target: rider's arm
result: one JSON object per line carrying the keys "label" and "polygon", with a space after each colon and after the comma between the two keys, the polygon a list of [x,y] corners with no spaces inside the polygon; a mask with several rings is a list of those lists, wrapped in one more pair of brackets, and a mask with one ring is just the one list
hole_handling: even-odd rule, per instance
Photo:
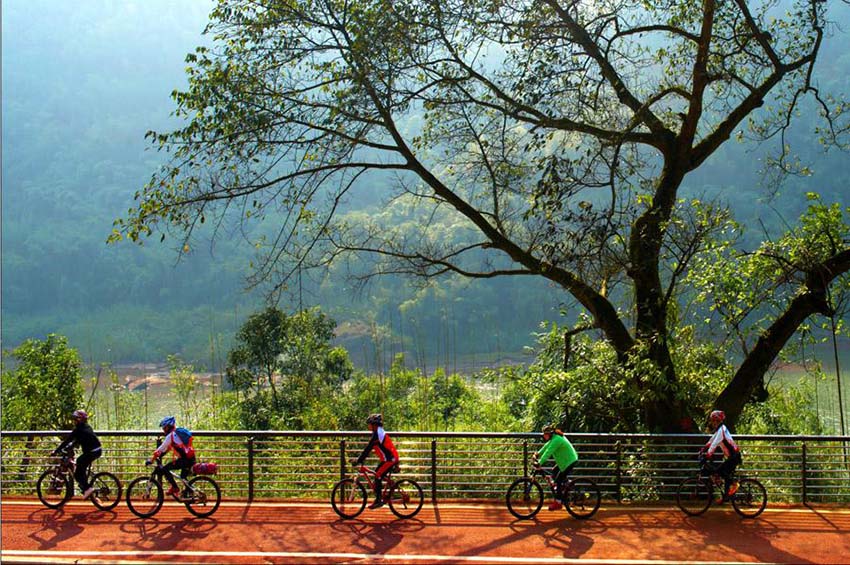
{"label": "rider's arm", "polygon": [[551,439],[537,452],[536,456],[538,461],[541,465],[545,463],[551,456],[555,448],[555,444]]}
{"label": "rider's arm", "polygon": [[356,465],[361,465],[368,455],[370,450],[377,444],[378,438],[377,432],[373,432],[369,442],[367,444],[356,461]]}
{"label": "rider's arm", "polygon": [[77,428],[75,427],[70,433],[56,448],[51,454],[56,455],[68,446],[72,444],[77,438]]}
{"label": "rider's arm", "polygon": [[160,446],[155,450],[152,456],[152,460],[156,460],[163,455],[168,452],[172,445],[172,436],[173,432],[166,435],[164,440]]}

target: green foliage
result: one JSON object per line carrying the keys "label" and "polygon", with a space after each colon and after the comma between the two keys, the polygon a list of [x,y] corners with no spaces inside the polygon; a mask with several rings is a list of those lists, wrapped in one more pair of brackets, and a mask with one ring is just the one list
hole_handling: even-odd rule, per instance
{"label": "green foliage", "polygon": [[[513,416],[523,420],[527,429],[539,429],[545,424],[554,423],[571,432],[646,432],[639,410],[642,396],[653,393],[659,386],[651,382],[657,371],[640,363],[646,359],[638,356],[638,362],[624,365],[619,363],[615,351],[604,341],[581,335],[571,340],[569,367],[564,371],[564,328],[552,323],[545,332],[539,334],[535,361],[526,370],[515,370],[507,376],[508,384],[500,396]],[[673,357],[677,367],[678,379],[674,396],[684,405],[690,421],[683,423],[683,429],[701,421],[729,377],[731,369],[718,347],[696,341],[693,328],[682,327],[674,340]]]}
{"label": "green foliage", "polygon": [[[762,242],[755,252],[743,253],[734,244],[738,237],[745,235],[743,227],[732,223],[715,237],[695,259],[685,281],[694,289],[697,304],[707,306],[706,317],[700,325],[714,324],[716,332],[721,324],[727,336],[740,340],[762,330],[807,284],[806,277],[823,262],[839,253],[850,238],[850,210],[836,203],[826,204],[818,194],[809,192],[806,197],[809,203],[797,227],[787,227],[777,239]],[[850,277],[842,274],[831,287],[832,305],[845,304]],[[825,329],[830,330],[827,318],[822,318]],[[805,334],[808,327],[804,325],[801,333]]]}
{"label": "green foliage", "polygon": [[290,316],[275,307],[268,307],[262,311],[251,315],[237,333],[234,348],[229,352],[226,373],[228,381],[234,389],[247,397],[242,406],[242,423],[248,429],[302,429],[307,417],[308,425],[320,418],[313,411],[321,412],[316,401],[321,398],[334,398],[343,382],[352,374],[353,367],[345,350],[331,345],[336,323],[317,308],[305,310]]}
{"label": "green foliage", "polygon": [[184,426],[193,427],[197,421],[199,382],[193,366],[185,363],[178,356],[168,356],[170,382],[177,399],[179,408],[178,419]]}
{"label": "green foliage", "polygon": [[815,388],[810,378],[801,378],[796,386],[790,385],[769,387],[769,399],[762,403],[749,404],[742,414],[741,420],[736,431],[740,433],[763,435],[773,434],[786,435],[821,435],[827,433],[824,423],[819,416],[816,409]]}
{"label": "green foliage", "polygon": [[4,357],[13,357],[15,367],[2,373],[2,430],[46,430],[70,427],[72,411],[83,407],[82,365],[77,351],[69,347],[65,337],[49,333],[45,340],[30,339],[9,353],[4,353]]}

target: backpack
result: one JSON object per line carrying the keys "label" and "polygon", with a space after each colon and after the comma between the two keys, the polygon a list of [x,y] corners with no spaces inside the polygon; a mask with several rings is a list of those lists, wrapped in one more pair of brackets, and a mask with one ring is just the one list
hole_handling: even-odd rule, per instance
{"label": "backpack", "polygon": [[179,437],[182,443],[187,445],[191,445],[192,439],[192,432],[184,427],[176,427],[175,432]]}
{"label": "backpack", "polygon": [[194,456],[194,449],[192,443],[193,439],[191,431],[182,427],[178,427],[173,431],[178,437],[185,448],[185,450],[181,449],[174,443],[174,450],[180,452],[183,457],[190,458]]}

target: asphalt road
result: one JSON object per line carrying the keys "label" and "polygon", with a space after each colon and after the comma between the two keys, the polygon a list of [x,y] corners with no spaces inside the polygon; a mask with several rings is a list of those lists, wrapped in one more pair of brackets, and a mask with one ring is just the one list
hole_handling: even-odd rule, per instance
{"label": "asphalt road", "polygon": [[166,563],[462,563],[466,564],[649,563],[850,563],[850,508],[770,507],[756,520],[743,520],[727,508],[712,509],[704,516],[691,518],[672,508],[643,508],[611,505],[603,507],[592,520],[579,521],[562,512],[547,512],[545,508],[534,521],[516,521],[501,504],[427,504],[413,520],[398,520],[385,508],[365,512],[357,520],[339,520],[328,503],[252,503],[225,501],[213,518],[193,518],[183,507],[168,503],[156,517],[142,521],[131,514],[123,503],[112,512],[99,512],[90,503],[73,501],[61,510],[48,510],[37,501],[4,499],[0,505],[0,560],[4,563]]}

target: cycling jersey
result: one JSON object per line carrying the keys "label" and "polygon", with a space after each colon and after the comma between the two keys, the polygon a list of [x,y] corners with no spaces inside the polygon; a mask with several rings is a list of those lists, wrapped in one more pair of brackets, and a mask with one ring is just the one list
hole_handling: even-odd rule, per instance
{"label": "cycling jersey", "polygon": [[157,459],[172,449],[173,449],[176,456],[182,459],[193,459],[195,455],[194,449],[190,443],[184,443],[180,438],[176,431],[172,431],[166,435],[164,440],[160,446],[155,451],[153,455],[153,459]]}
{"label": "cycling jersey", "polygon": [[358,465],[363,463],[368,455],[370,449],[373,450],[383,463],[391,461],[398,462],[399,458],[398,453],[392,441],[389,436],[382,427],[378,427],[372,434],[370,440],[356,461]]}
{"label": "cycling jersey", "polygon": [[739,452],[739,448],[729,432],[725,424],[721,424],[714,433],[705,446],[707,456],[711,458],[718,446],[720,446],[726,458],[728,458],[733,454]]}
{"label": "cycling jersey", "polygon": [[564,471],[578,460],[578,456],[576,451],[570,442],[562,435],[553,433],[550,439],[537,453],[539,463],[544,464],[550,457],[554,457],[560,471]]}

